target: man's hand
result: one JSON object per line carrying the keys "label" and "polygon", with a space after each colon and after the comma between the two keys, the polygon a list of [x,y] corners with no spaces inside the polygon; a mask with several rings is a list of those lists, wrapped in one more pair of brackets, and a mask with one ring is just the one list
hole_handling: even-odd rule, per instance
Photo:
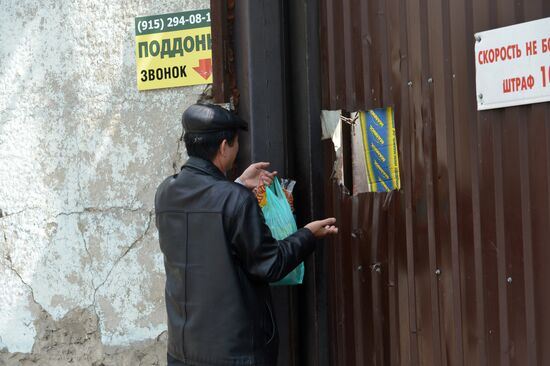
{"label": "man's hand", "polygon": [[304,227],[309,229],[313,234],[316,238],[322,238],[328,235],[333,235],[338,233],[338,228],[333,225],[337,222],[335,218],[328,218],[326,219],[311,222]]}
{"label": "man's hand", "polygon": [[238,179],[243,185],[249,189],[253,189],[261,182],[269,186],[273,181],[274,178],[277,173],[276,171],[272,172],[265,170],[269,167],[270,163],[268,162],[259,162],[250,165],[242,174]]}

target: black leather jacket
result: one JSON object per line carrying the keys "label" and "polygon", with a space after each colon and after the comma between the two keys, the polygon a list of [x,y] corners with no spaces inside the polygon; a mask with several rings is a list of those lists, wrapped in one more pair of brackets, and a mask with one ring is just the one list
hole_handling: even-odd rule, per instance
{"label": "black leather jacket", "polygon": [[275,365],[278,351],[278,335],[273,313],[269,282],[280,280],[314,250],[315,242],[313,234],[307,229],[301,229],[284,240],[278,241],[273,238],[265,222],[255,196],[246,188],[228,180],[211,162],[191,157],[178,175],[169,177],[159,186],[155,199],[157,225],[161,250],[164,254],[166,275],[166,305],[168,317],[168,353],[190,365],[202,366]]}

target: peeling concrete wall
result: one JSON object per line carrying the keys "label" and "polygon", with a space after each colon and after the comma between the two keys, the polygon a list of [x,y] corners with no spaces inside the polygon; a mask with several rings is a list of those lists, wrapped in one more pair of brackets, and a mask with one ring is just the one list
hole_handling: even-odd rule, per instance
{"label": "peeling concrete wall", "polygon": [[134,31],[134,17],[210,7],[208,1],[133,1],[117,2],[101,0],[64,1],[6,0],[0,9],[0,364],[152,365],[164,362],[163,333],[166,329],[164,302],[164,271],[154,224],[153,201],[155,189],[162,179],[179,168],[185,158],[178,142],[181,134],[180,117],[185,107],[196,101],[204,86],[142,92],[136,90]]}

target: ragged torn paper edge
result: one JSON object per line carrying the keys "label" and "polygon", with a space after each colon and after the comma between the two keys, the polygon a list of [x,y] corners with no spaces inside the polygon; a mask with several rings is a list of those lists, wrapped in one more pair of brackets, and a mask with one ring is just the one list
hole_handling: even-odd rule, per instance
{"label": "ragged torn paper edge", "polygon": [[341,114],[341,110],[322,110],[321,113],[322,136],[322,140],[328,139],[332,139],[339,122]]}
{"label": "ragged torn paper edge", "polygon": [[351,190],[354,195],[371,192],[368,181],[365,155],[361,127],[358,116],[359,112],[350,113],[350,118],[342,117],[341,110],[323,110],[321,113],[321,118],[323,134],[323,139],[332,139],[336,155],[333,167],[332,178],[336,179],[339,185],[345,187],[344,182],[344,169],[342,149],[342,119],[349,121],[356,121],[351,123],[352,173],[352,185]]}
{"label": "ragged torn paper edge", "polygon": [[336,158],[333,165],[333,170],[331,176],[331,178],[336,180],[339,186],[345,187],[343,181],[344,175],[343,160],[342,143],[341,110],[321,110],[322,136],[322,140],[330,139],[332,140],[334,147]]}

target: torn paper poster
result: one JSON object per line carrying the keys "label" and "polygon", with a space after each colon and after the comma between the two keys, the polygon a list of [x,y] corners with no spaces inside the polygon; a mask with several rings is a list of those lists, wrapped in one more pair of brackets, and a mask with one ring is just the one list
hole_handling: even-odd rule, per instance
{"label": "torn paper poster", "polygon": [[[365,179],[354,179],[354,194],[362,191],[373,192],[384,192],[400,189],[400,180],[398,158],[398,153],[394,122],[393,109],[390,107],[372,110],[365,112],[359,112],[359,123],[356,123],[353,129],[353,134],[352,141],[354,161],[354,178],[362,175]],[[361,172],[362,170],[363,174],[355,174]]]}
{"label": "torn paper poster", "polygon": [[351,113],[351,116],[355,122],[351,124],[351,132],[352,134],[351,139],[352,161],[352,188],[353,196],[365,192],[369,192],[369,184],[367,176],[365,153],[363,146],[363,137],[358,112]]}
{"label": "torn paper poster", "polygon": [[332,138],[335,131],[340,120],[341,110],[321,110],[321,115],[322,137],[323,140]]}
{"label": "torn paper poster", "polygon": [[344,173],[343,155],[342,146],[342,128],[340,118],[339,118],[334,130],[333,129],[332,141],[334,146],[335,154],[336,159],[335,160],[333,166],[332,178],[336,180],[339,185],[343,185]]}

